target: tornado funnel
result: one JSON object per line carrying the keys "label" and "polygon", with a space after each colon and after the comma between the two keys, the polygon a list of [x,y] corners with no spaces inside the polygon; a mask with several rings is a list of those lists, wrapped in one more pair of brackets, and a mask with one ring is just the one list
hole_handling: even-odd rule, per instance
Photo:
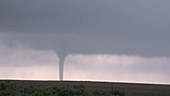
{"label": "tornado funnel", "polygon": [[59,64],[59,80],[62,81],[63,81],[64,75],[64,67],[65,59],[67,55],[68,54],[65,54],[61,52],[56,52],[57,56],[58,56]]}
{"label": "tornado funnel", "polygon": [[64,70],[64,65],[65,57],[60,57],[59,55],[59,80],[63,81],[61,80],[63,80]]}

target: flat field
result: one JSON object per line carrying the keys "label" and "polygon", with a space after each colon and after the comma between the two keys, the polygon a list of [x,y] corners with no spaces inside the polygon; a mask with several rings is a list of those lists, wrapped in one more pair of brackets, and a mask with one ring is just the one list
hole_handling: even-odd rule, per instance
{"label": "flat field", "polygon": [[88,91],[93,92],[99,92],[106,91],[117,90],[126,94],[125,96],[170,96],[170,85],[160,84],[148,84],[130,83],[126,83],[108,82],[99,82],[81,81],[39,81],[21,80],[0,80],[0,83],[7,82],[13,83],[20,86],[24,87],[33,86],[38,86],[42,88],[53,86],[81,86],[79,85],[86,87]]}

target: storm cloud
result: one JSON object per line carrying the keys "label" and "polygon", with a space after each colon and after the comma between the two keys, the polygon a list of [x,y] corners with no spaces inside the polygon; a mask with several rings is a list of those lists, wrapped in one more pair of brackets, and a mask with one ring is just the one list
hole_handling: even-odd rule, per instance
{"label": "storm cloud", "polygon": [[[144,72],[144,68],[146,72],[150,72],[150,70],[163,74],[161,70],[165,69],[167,75],[169,72],[168,70],[169,66],[167,66],[170,54],[170,47],[169,43],[170,39],[170,10],[169,12],[170,6],[169,5],[170,1],[166,0],[107,0],[0,0],[0,46],[1,66],[10,65],[7,56],[16,62],[18,62],[18,58],[22,58],[22,56],[18,56],[18,54],[22,55],[22,53],[26,53],[22,50],[34,50],[32,51],[28,51],[28,57],[31,56],[36,56],[45,55],[45,57],[36,58],[40,61],[49,56],[54,54],[49,52],[56,52],[60,57],[64,56],[68,56],[85,55],[94,55],[99,56],[104,55],[119,55],[134,56],[133,60],[136,60],[135,56],[143,57],[142,62],[147,65],[137,64],[132,66],[126,67],[117,66],[123,70],[129,69],[141,73],[138,71]],[[24,59],[28,64],[30,59]],[[157,66],[152,69],[153,63]],[[44,62],[48,63],[45,61],[41,62],[38,62],[37,65]],[[154,57],[156,60],[151,61]],[[32,65],[36,65],[36,61]],[[21,65],[19,63],[13,65]],[[109,67],[105,68],[109,70]],[[16,56],[15,60],[13,58]],[[148,62],[143,62],[146,60]],[[160,60],[157,64],[156,62]],[[23,63],[24,61],[20,61]],[[164,63],[162,66],[162,62]],[[23,64],[27,65],[26,63]]]}
{"label": "storm cloud", "polygon": [[[86,53],[91,54],[129,54],[147,56],[169,56],[169,51],[170,46],[168,43],[170,34],[169,31],[170,19],[169,4],[168,6],[169,1],[165,0],[161,1],[155,0],[144,0],[140,1],[132,0],[125,1],[107,0],[75,0],[71,1],[65,0],[49,0],[51,1],[43,0],[14,0],[1,0],[0,2],[1,6],[0,11],[0,31],[6,33],[11,34],[8,41],[14,41],[18,39],[18,41],[27,41],[24,44],[28,43],[29,46],[37,47],[40,46],[41,48],[48,49],[47,47],[55,49],[67,49],[68,53],[78,53],[82,54]],[[17,37],[14,36],[17,35]]]}

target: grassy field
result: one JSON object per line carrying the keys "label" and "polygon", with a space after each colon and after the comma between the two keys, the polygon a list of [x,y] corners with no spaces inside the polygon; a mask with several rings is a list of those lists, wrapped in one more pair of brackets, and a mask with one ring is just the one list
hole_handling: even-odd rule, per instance
{"label": "grassy field", "polygon": [[[0,96],[166,96],[170,96],[170,85],[152,84],[144,84],[128,83],[124,83],[104,82],[95,82],[67,81],[33,81],[15,80],[1,80],[0,83]],[[13,95],[11,95],[12,91],[13,93]],[[33,93],[35,95],[30,95]],[[46,93],[48,90],[48,94]],[[6,94],[9,92],[10,94]]]}

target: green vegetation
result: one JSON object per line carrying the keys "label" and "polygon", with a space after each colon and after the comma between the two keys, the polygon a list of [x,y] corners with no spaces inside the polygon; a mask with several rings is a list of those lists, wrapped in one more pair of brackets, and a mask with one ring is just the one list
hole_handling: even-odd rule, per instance
{"label": "green vegetation", "polygon": [[109,91],[102,91],[97,88],[94,90],[90,90],[82,85],[70,86],[64,85],[66,86],[51,86],[53,85],[47,86],[43,86],[39,85],[39,86],[35,84],[36,85],[25,85],[12,83],[9,81],[4,81],[0,83],[0,96],[169,96],[169,93],[159,93],[161,94],[156,93],[148,92],[150,93],[146,93],[130,92],[126,93],[116,90],[113,89],[113,88]]}
{"label": "green vegetation", "polygon": [[108,92],[102,91],[98,91],[92,92],[88,90],[83,86],[82,85],[76,86],[50,86],[46,87],[34,86],[23,86],[12,83],[11,84],[8,80],[8,82],[4,82],[0,83],[0,96],[125,96],[124,93],[123,93],[119,91],[112,91]]}

